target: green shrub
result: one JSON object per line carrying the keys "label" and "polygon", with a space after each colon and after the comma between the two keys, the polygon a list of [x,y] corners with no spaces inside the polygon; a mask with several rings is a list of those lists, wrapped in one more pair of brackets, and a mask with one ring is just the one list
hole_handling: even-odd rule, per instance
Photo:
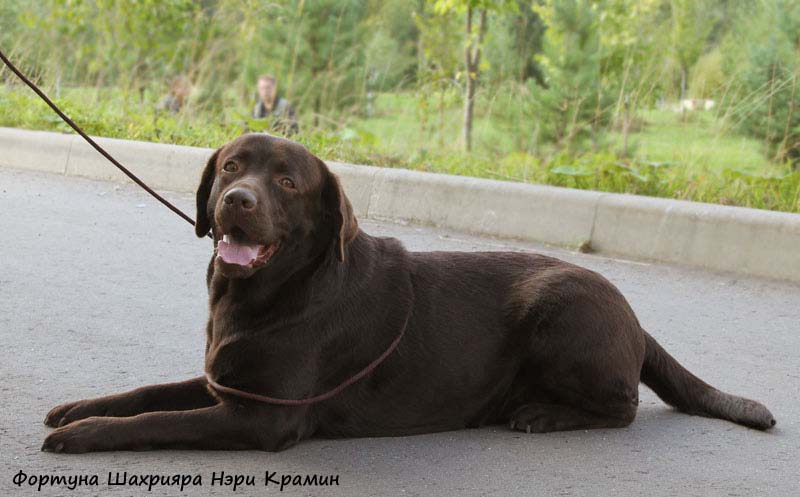
{"label": "green shrub", "polygon": [[532,114],[536,116],[540,125],[539,136],[541,140],[553,141],[558,149],[573,150],[575,144],[587,138],[595,139],[602,125],[608,121],[607,109],[614,101],[601,75],[601,41],[599,25],[601,13],[591,0],[565,0],[537,6],[536,10],[547,26],[544,37],[544,50],[538,60],[543,69],[546,88],[539,87],[529,80],[529,86],[532,99]]}
{"label": "green shrub", "polygon": [[[354,122],[337,130],[307,128],[294,137],[323,159],[385,167],[401,167],[424,171],[623,193],[627,193],[795,212],[800,212],[800,171],[792,172],[788,165],[776,165],[768,168],[726,167],[701,161],[655,162],[642,159],[624,159],[610,152],[586,153],[557,152],[550,159],[524,152],[501,153],[488,149],[470,153],[442,148],[433,148],[422,151],[412,148],[387,148],[380,141],[386,137],[370,130],[368,121]],[[233,112],[221,118],[206,114],[199,110],[183,112],[175,116],[155,113],[151,101],[143,105],[136,99],[126,99],[122,91],[106,91],[100,99],[95,92],[76,89],[64,93],[57,103],[91,135],[215,148],[259,124]],[[25,88],[11,89],[0,86],[0,126],[68,132],[69,128],[43,103]]]}
{"label": "green shrub", "polygon": [[727,71],[739,84],[739,99],[730,103],[730,112],[742,133],[762,139],[771,155],[778,161],[790,160],[796,164],[800,159],[800,77],[800,3],[790,0],[778,0],[771,2],[760,2],[753,7],[752,17],[748,16],[740,21],[739,32],[741,37],[746,35],[747,43],[741,46],[741,55],[728,62]]}

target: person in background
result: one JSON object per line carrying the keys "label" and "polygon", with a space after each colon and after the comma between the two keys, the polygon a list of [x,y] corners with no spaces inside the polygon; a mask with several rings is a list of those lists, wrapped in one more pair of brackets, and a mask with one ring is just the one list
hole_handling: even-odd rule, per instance
{"label": "person in background", "polygon": [[272,128],[286,135],[290,135],[299,132],[299,127],[297,123],[294,109],[288,100],[279,96],[277,92],[277,80],[275,76],[268,74],[264,74],[259,77],[257,83],[257,96],[258,100],[253,110],[253,117],[259,119],[272,118]]}
{"label": "person in background", "polygon": [[174,79],[172,83],[168,94],[156,107],[157,110],[166,110],[171,114],[176,114],[182,109],[189,95],[191,89],[191,85],[186,77],[181,76]]}

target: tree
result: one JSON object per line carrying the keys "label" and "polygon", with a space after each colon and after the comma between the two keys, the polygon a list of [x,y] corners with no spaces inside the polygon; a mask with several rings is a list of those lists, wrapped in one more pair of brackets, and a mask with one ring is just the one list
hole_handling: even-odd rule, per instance
{"label": "tree", "polygon": [[365,34],[366,69],[370,87],[376,91],[393,90],[406,87],[414,81],[417,68],[419,29],[415,13],[418,9],[423,9],[425,4],[422,0],[372,0],[368,3],[369,17],[367,22],[368,28]]}
{"label": "tree", "polygon": [[607,119],[606,109],[612,104],[613,98],[609,88],[611,78],[603,78],[600,27],[600,15],[598,3],[590,0],[551,0],[535,7],[547,26],[544,42],[544,50],[539,60],[545,72],[545,88],[532,92],[533,103],[541,128],[541,138],[554,142],[557,148],[570,149],[579,137],[589,136],[594,139],[601,123]]}
{"label": "tree", "polygon": [[697,61],[707,44],[708,39],[714,29],[714,22],[713,12],[707,0],[670,0],[671,19],[670,48],[679,70],[679,96],[680,100],[686,99],[686,94],[689,70]]}
{"label": "tree", "polygon": [[413,16],[419,32],[418,43],[418,65],[416,77],[417,89],[421,99],[422,115],[420,121],[420,145],[425,132],[424,127],[428,123],[424,113],[428,105],[428,91],[436,92],[438,97],[438,139],[440,147],[444,145],[444,119],[446,104],[446,93],[453,88],[455,74],[458,70],[460,55],[461,37],[457,19],[452,16],[433,13],[431,4],[425,4],[421,12],[415,12]]}
{"label": "tree", "polygon": [[455,12],[464,15],[465,23],[464,64],[464,74],[465,80],[464,101],[463,136],[465,150],[470,151],[472,147],[472,132],[475,96],[480,71],[481,51],[487,28],[487,18],[490,11],[503,12],[516,10],[517,4],[512,0],[435,0],[435,11],[441,14]]}
{"label": "tree", "polygon": [[800,4],[791,0],[761,1],[746,8],[732,36],[739,42],[731,52],[742,56],[731,56],[727,63],[726,71],[740,86],[738,100],[732,102],[731,114],[741,131],[764,140],[768,152],[778,161],[789,160],[796,166],[800,159]]}
{"label": "tree", "polygon": [[505,15],[495,16],[491,19],[489,29],[493,35],[487,36],[484,50],[485,58],[491,61],[489,67],[483,70],[487,77],[487,82],[494,86],[511,81],[518,83],[523,83],[532,77],[541,83],[543,79],[543,73],[536,60],[536,56],[541,52],[545,26],[543,21],[531,6],[531,0],[516,0],[517,8]]}
{"label": "tree", "polygon": [[644,104],[651,104],[653,89],[658,83],[658,70],[656,66],[662,62],[657,55],[660,48],[652,28],[657,25],[657,14],[660,0],[605,0],[602,4],[602,11],[599,18],[599,29],[601,52],[601,79],[608,90],[616,90],[616,103],[612,122],[615,129],[620,129],[624,138],[620,152],[624,156],[629,155],[629,133],[635,117],[636,110]]}
{"label": "tree", "polygon": [[364,62],[365,54],[363,41],[365,37],[368,11],[363,0],[316,0],[312,2],[302,1],[279,1],[272,19],[267,21],[256,16],[247,15],[248,22],[257,22],[256,33],[252,46],[242,48],[247,53],[252,53],[254,58],[261,61],[260,72],[274,72],[279,78],[279,89],[299,105],[313,112],[315,124],[320,124],[322,117],[342,110],[360,108],[365,96],[364,82],[366,75]]}

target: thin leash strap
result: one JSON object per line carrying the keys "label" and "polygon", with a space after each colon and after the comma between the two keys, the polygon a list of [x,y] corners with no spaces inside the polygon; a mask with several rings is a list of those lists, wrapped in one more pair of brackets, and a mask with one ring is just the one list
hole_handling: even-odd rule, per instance
{"label": "thin leash strap", "polygon": [[[12,72],[24,82],[29,87],[65,122],[95,149],[129,178],[157,200],[193,226],[195,225],[195,221],[182,211],[160,195],[148,186],[134,174],[120,163],[99,145],[89,136],[73,121],[56,106],[41,89],[31,81],[8,59],[4,53],[0,49],[0,58]],[[210,232],[207,236],[211,237]]]}
{"label": "thin leash strap", "polygon": [[212,379],[210,373],[206,372],[206,378],[210,386],[217,391],[231,395],[269,404],[292,406],[308,405],[320,402],[328,399],[334,396],[372,372],[387,358],[394,352],[405,334],[410,319],[413,306],[410,307],[403,326],[399,334],[384,352],[367,366],[358,373],[331,390],[322,394],[307,398],[301,399],[284,399],[271,397],[244,391],[237,389],[221,385]]}

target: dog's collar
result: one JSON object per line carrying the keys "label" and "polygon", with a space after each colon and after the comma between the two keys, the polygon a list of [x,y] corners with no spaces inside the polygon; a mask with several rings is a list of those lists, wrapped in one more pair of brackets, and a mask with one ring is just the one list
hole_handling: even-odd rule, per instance
{"label": "dog's collar", "polygon": [[228,387],[220,384],[213,379],[207,370],[205,376],[208,383],[213,389],[222,393],[247,399],[270,404],[293,406],[308,405],[317,403],[328,399],[338,394],[376,369],[397,348],[405,333],[412,313],[413,305],[410,305],[405,321],[399,334],[384,352],[363,369],[353,376],[329,391],[312,397],[301,399],[286,399],[276,398]]}

